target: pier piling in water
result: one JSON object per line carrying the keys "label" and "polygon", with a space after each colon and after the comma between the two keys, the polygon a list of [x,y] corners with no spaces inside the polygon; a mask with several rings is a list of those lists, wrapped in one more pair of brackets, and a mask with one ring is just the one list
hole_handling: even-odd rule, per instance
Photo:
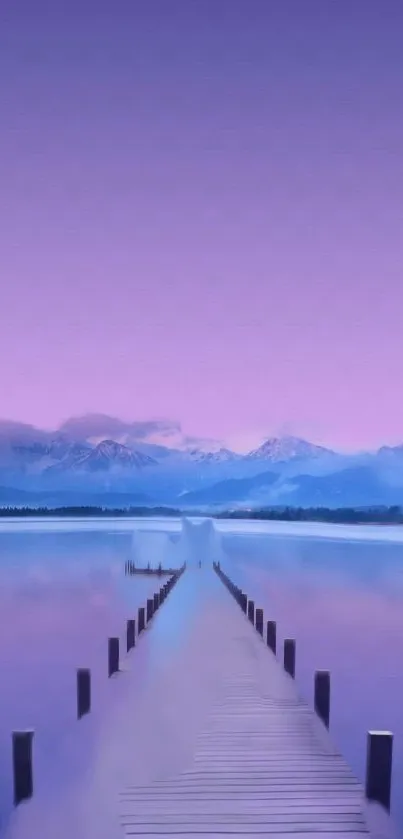
{"label": "pier piling in water", "polygon": [[108,674],[110,678],[114,673],[119,671],[119,637],[110,637],[108,640]]}
{"label": "pier piling in water", "polygon": [[89,713],[91,706],[91,677],[90,670],[86,668],[79,668],[77,671],[77,718],[80,719],[85,715]]}
{"label": "pier piling in water", "polygon": [[138,632],[139,634],[144,630],[145,626],[145,608],[143,607],[139,607],[138,612]]}
{"label": "pier piling in water", "polygon": [[127,641],[127,653],[135,646],[135,619],[127,619],[127,629],[126,633]]}
{"label": "pier piling in water", "polygon": [[391,732],[385,731],[369,731],[367,743],[366,784],[365,791],[368,799],[375,801],[384,807],[389,811],[391,799],[392,760],[393,744],[393,736]]}
{"label": "pier piling in water", "polygon": [[295,669],[296,647],[296,643],[294,639],[284,639],[284,669],[291,677],[295,678]]}
{"label": "pier piling in water", "polygon": [[150,598],[148,599],[147,600],[147,605],[146,616],[147,624],[150,622],[153,616],[154,610],[154,600]]}
{"label": "pier piling in water", "polygon": [[254,601],[250,600],[248,600],[248,605],[247,610],[248,618],[253,625],[254,623],[254,612],[255,610]]}
{"label": "pier piling in water", "polygon": [[264,621],[263,616],[263,610],[259,608],[256,609],[255,618],[255,624],[257,632],[263,637],[263,625]]}
{"label": "pier piling in water", "polygon": [[327,728],[329,727],[330,713],[330,672],[322,670],[315,673],[314,692],[314,703],[316,712]]}
{"label": "pier piling in water", "polygon": [[276,621],[267,621],[267,632],[266,637],[267,645],[271,650],[276,655],[276,646],[277,648],[276,639]]}
{"label": "pier piling in water", "polygon": [[13,732],[12,737],[13,780],[14,784],[14,804],[16,806],[24,800],[31,798],[33,794],[33,777],[32,754],[33,730],[26,730],[24,731]]}

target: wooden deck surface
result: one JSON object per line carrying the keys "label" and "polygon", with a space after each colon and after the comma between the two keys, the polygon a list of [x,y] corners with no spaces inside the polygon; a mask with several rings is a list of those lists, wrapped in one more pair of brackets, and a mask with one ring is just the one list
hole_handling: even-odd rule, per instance
{"label": "wooden deck surface", "polygon": [[[126,837],[207,836],[302,835],[328,836],[336,834],[351,837],[368,832],[362,788],[333,745],[327,732],[314,713],[298,696],[294,681],[286,674],[226,591],[229,605],[222,617],[219,647],[209,646],[211,624],[218,625],[214,609],[205,611],[205,656],[222,656],[221,674],[217,681],[218,690],[196,742],[193,758],[182,771],[145,786],[129,782],[121,791],[119,813]],[[184,681],[192,680],[200,667],[200,649],[193,662],[194,675],[188,668],[183,674]]]}

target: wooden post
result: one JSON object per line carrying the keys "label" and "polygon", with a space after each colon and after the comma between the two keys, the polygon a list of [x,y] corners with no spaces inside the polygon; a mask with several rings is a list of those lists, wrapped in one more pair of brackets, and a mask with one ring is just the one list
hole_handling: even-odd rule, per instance
{"label": "wooden post", "polygon": [[241,606],[242,610],[246,615],[247,613],[247,596],[246,594],[242,592],[241,597]]}
{"label": "wooden post", "polygon": [[250,621],[254,624],[254,601],[250,600],[248,602],[248,617]]}
{"label": "wooden post", "polygon": [[160,594],[156,593],[154,595],[154,602],[153,606],[154,608],[154,612],[156,612],[158,610],[159,606],[159,595]]}
{"label": "wooden post", "polygon": [[314,690],[314,697],[315,709],[318,715],[328,729],[329,728],[330,712],[330,671],[316,671],[315,675]]}
{"label": "wooden post", "polygon": [[263,637],[263,610],[259,608],[257,610],[256,608],[255,619],[255,624],[257,632]]}
{"label": "wooden post", "polygon": [[14,801],[15,807],[24,800],[32,797],[33,791],[32,743],[34,734],[33,730],[13,732],[12,737],[13,781],[14,779]]}
{"label": "wooden post", "polygon": [[147,598],[147,610],[146,614],[147,624],[149,623],[153,616],[153,607],[154,603],[153,599],[149,598],[148,600]]}
{"label": "wooden post", "polygon": [[276,654],[276,621],[267,621],[267,646],[271,649],[274,654]]}
{"label": "wooden post", "polygon": [[115,637],[110,637],[108,640],[108,674],[110,678],[114,673],[119,672],[119,638]]}
{"label": "wooden post", "polygon": [[127,622],[127,653],[135,646],[135,620],[130,618]]}
{"label": "wooden post", "polygon": [[91,675],[89,669],[79,668],[77,671],[77,718],[80,719],[90,711],[91,705]]}
{"label": "wooden post", "polygon": [[295,661],[296,647],[294,639],[284,639],[284,668],[287,673],[294,678],[295,676]]}
{"label": "wooden post", "polygon": [[376,801],[390,811],[391,789],[392,765],[393,739],[393,733],[386,731],[368,731],[367,746],[366,781],[365,793],[368,799]]}
{"label": "wooden post", "polygon": [[144,630],[145,626],[145,611],[144,607],[139,607],[138,612],[138,634],[139,634]]}

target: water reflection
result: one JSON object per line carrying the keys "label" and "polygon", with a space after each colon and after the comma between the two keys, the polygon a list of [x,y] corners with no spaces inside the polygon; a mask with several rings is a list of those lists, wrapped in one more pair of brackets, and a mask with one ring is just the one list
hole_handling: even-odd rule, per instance
{"label": "water reflection", "polygon": [[0,669],[2,676],[0,727],[0,824],[4,824],[11,807],[11,731],[30,727],[35,728],[35,756],[37,775],[47,774],[50,785],[54,775],[53,766],[68,763],[69,733],[76,714],[75,673],[77,666],[91,667],[95,710],[100,713],[108,698],[106,673],[106,648],[108,635],[119,635],[124,645],[126,619],[137,615],[137,609],[154,590],[155,581],[144,578],[134,578],[122,585],[122,571],[127,554],[129,535],[112,533],[50,533],[0,533]]}

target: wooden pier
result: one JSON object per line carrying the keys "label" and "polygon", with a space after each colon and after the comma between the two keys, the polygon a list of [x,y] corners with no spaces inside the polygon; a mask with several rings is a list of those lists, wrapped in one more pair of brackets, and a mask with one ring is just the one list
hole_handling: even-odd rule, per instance
{"label": "wooden pier", "polygon": [[[168,603],[152,620],[160,623],[160,632],[141,633],[141,643],[129,655],[130,668],[125,667],[118,680],[129,679],[117,717],[108,725],[93,768],[89,788],[80,788],[80,804],[70,802],[65,824],[61,825],[59,815],[64,796],[48,802],[46,816],[42,816],[45,802],[37,802],[34,824],[42,839],[66,839],[74,833],[75,839],[113,839],[139,837],[194,839],[198,837],[242,837],[264,836],[301,839],[312,833],[318,839],[357,839],[366,835],[379,839],[391,839],[397,835],[387,807],[378,804],[390,781],[390,761],[385,762],[384,735],[370,737],[369,762],[366,788],[357,780],[332,741],[329,727],[330,681],[328,675],[317,677],[316,710],[299,696],[295,678],[284,667],[283,653],[277,660],[275,622],[264,623],[260,608],[254,608],[255,623],[248,617],[248,598],[219,568],[190,569],[172,579],[177,583]],[[32,839],[32,802],[28,803],[12,839]],[[151,644],[153,669],[147,672],[147,681],[139,684],[138,675],[147,660]],[[166,646],[173,625],[177,640]],[[144,664],[136,671],[138,655]]]}
{"label": "wooden pier", "polygon": [[[362,787],[333,744],[327,730],[328,719],[323,721],[298,695],[294,680],[295,652],[291,671],[282,668],[263,641],[263,610],[256,610],[256,632],[251,628],[253,605],[246,618],[240,610],[231,622],[223,621],[222,632],[227,638],[225,669],[218,694],[197,740],[193,760],[180,773],[148,785],[128,785],[121,791],[120,818],[126,837],[215,836],[293,835],[293,839],[311,834],[329,838],[335,834],[351,839],[372,832],[374,818]],[[242,608],[241,591],[222,575],[218,565],[215,569]],[[382,832],[392,832],[385,809]],[[375,832],[379,832],[379,820]]]}

